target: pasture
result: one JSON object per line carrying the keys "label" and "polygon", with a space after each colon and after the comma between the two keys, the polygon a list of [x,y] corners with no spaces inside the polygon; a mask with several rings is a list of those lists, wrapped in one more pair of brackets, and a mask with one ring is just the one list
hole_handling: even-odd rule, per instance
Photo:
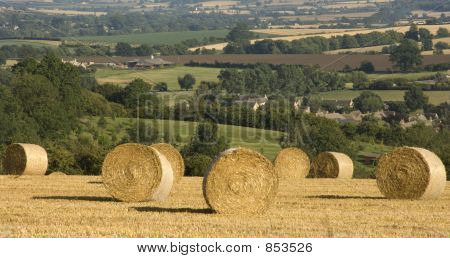
{"label": "pasture", "polygon": [[169,90],[180,90],[177,78],[179,76],[183,76],[188,73],[193,74],[196,79],[196,85],[199,85],[201,81],[218,81],[217,76],[220,70],[219,68],[188,67],[182,66],[175,66],[177,67],[170,68],[147,70],[136,70],[114,69],[98,69],[95,75],[96,78],[99,83],[105,83],[107,82],[121,84],[125,84],[137,78],[140,78],[149,83],[154,84],[158,82],[165,82],[168,84]]}
{"label": "pasture", "polygon": [[[323,99],[336,100],[349,100],[358,97],[362,91],[358,90],[342,90],[338,91],[334,91],[318,93]],[[402,90],[370,90],[377,94],[385,101],[403,101],[404,91]],[[424,91],[424,94],[429,97],[429,102],[432,104],[439,104],[450,100],[450,91]]]}
{"label": "pasture", "polygon": [[354,237],[450,237],[450,210],[448,206],[450,199],[450,186],[448,182],[444,193],[438,200],[389,200],[384,198],[379,191],[374,180],[348,179],[350,180],[322,179],[289,180],[280,182],[279,191],[270,209],[265,214],[252,216],[215,214],[207,207],[202,194],[202,177],[184,177],[174,188],[169,199],[163,202],[149,202],[131,203],[117,202],[110,197],[103,186],[100,177],[86,176],[0,176],[0,237],[182,237]]}

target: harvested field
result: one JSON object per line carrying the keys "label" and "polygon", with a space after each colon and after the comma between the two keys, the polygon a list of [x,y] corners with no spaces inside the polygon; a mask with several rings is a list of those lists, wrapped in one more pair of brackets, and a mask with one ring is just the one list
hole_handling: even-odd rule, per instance
{"label": "harvested field", "polygon": [[375,180],[346,180],[324,179],[291,180],[280,183],[279,192],[267,213],[260,215],[223,215],[211,213],[202,195],[202,177],[188,178],[184,177],[169,199],[163,202],[126,203],[113,201],[102,185],[100,177],[80,176],[52,177],[23,177],[0,176],[0,233],[2,237],[450,237],[450,210],[448,206],[450,199],[450,185],[448,181],[444,193],[439,199],[426,201],[396,200],[385,199],[378,190]]}
{"label": "harvested field", "polygon": [[[268,54],[250,54],[248,55],[230,54],[228,55],[193,55],[171,56],[165,56],[164,59],[170,61],[182,64],[186,64],[192,61],[203,63],[209,63],[213,64],[213,62],[243,64],[265,63],[274,64],[288,64],[311,65],[318,65],[323,68],[329,70],[342,70],[347,64],[353,68],[359,67],[362,61],[369,61],[373,63],[377,71],[386,71],[392,69],[392,64],[389,60],[389,56],[387,55],[342,54],[336,55],[314,54],[288,54],[284,55]],[[423,65],[431,64],[435,64],[448,62],[450,55],[435,55],[433,56],[425,56],[423,60]]]}
{"label": "harvested field", "polygon": [[0,47],[4,46],[5,45],[30,45],[34,47],[57,47],[61,45],[61,41],[53,40],[38,40],[18,39],[3,39],[1,40],[0,41]]}
{"label": "harvested field", "polygon": [[295,16],[281,16],[280,18],[285,20],[294,21],[298,20],[303,21],[317,21],[315,20],[322,22],[334,21],[337,19],[344,17],[351,19],[352,18],[363,18],[368,17],[376,13],[377,12],[354,12],[356,13],[352,13],[330,14],[311,15]]}
{"label": "harvested field", "polygon": [[29,8],[28,10],[35,12],[48,14],[53,15],[59,15],[78,16],[100,16],[107,15],[107,12],[98,12],[82,11],[72,10],[52,9],[41,9]]}
{"label": "harvested field", "polygon": [[313,35],[331,33],[340,33],[350,31],[359,30],[361,29],[326,29],[302,28],[300,29],[296,28],[288,29],[282,28],[279,28],[275,29],[262,29],[252,30],[253,32],[260,33],[283,36],[287,36],[308,35]]}
{"label": "harvested field", "polygon": [[415,10],[411,12],[413,16],[414,15],[418,15],[419,17],[423,17],[423,13],[424,14],[429,17],[440,18],[442,14],[445,14],[446,17],[450,16],[450,12],[446,12],[432,11],[419,10]]}

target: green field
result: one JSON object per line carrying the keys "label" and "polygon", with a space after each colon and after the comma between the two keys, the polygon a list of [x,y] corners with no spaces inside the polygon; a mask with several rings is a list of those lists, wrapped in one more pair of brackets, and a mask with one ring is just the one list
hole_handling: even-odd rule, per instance
{"label": "green field", "polygon": [[29,45],[35,47],[56,47],[60,45],[61,43],[60,41],[48,40],[32,40],[12,39],[1,39],[0,42],[0,47],[4,46],[5,45]]}
{"label": "green field", "polygon": [[84,41],[93,41],[111,43],[124,42],[132,44],[147,44],[151,45],[160,44],[167,44],[172,45],[190,39],[194,39],[201,40],[206,37],[217,37],[224,38],[227,34],[229,30],[203,30],[201,31],[192,31],[170,32],[157,32],[147,33],[131,34],[108,36],[87,36],[77,37],[63,38],[66,40],[71,41],[75,40]]}
{"label": "green field", "polygon": [[[282,132],[259,129],[236,126],[228,125],[219,125],[219,134],[224,137],[229,141],[231,147],[246,147],[260,152],[270,159],[274,159],[277,153],[281,148],[278,143],[283,133]],[[173,139],[178,135],[182,142],[176,144],[183,145],[188,143],[194,133],[198,123],[194,122],[167,120],[140,120],[150,124],[153,122],[158,129],[162,141],[164,133],[169,133]],[[107,118],[107,124],[101,133],[105,133],[110,136],[115,135],[119,141],[123,138],[126,129],[131,127],[131,126],[137,119],[127,118],[117,118],[114,120]],[[90,127],[97,127],[98,116],[84,121],[85,124]]]}
{"label": "green field", "polygon": [[419,80],[425,77],[433,76],[437,72],[419,72],[415,73],[392,73],[372,74],[368,74],[369,79],[372,80],[380,80],[389,79],[402,78],[410,80]]}
{"label": "green field", "polygon": [[[324,99],[331,100],[347,100],[352,99],[360,95],[361,90],[341,90],[337,91],[323,92],[318,94]],[[370,90],[377,94],[385,101],[403,101],[404,91],[402,90]],[[433,104],[439,104],[450,100],[450,91],[424,91],[425,95],[429,96],[429,102]]]}
{"label": "green field", "polygon": [[193,74],[196,79],[196,86],[202,81],[218,81],[217,75],[219,74],[220,69],[218,68],[189,67],[182,66],[178,66],[171,68],[148,70],[136,70],[114,69],[98,69],[95,75],[96,78],[99,83],[103,83],[108,82],[120,84],[125,84],[136,78],[140,78],[150,83],[165,82],[169,85],[169,90],[180,90],[177,80],[178,76],[183,76],[188,73]]}

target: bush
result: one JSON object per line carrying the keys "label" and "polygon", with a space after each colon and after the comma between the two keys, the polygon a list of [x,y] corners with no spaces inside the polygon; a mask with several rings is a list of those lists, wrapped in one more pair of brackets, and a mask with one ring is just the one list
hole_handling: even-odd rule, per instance
{"label": "bush", "polygon": [[203,176],[205,172],[206,172],[212,161],[212,160],[213,159],[206,155],[200,154],[194,154],[191,156],[189,156],[185,158],[186,175],[189,176]]}

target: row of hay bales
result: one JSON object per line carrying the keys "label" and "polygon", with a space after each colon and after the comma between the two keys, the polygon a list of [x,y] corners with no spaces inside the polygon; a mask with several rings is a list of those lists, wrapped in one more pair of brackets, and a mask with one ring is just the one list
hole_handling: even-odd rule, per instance
{"label": "row of hay bales", "polygon": [[[287,148],[280,151],[273,163],[256,151],[243,148],[231,148],[221,153],[212,163],[203,180],[203,193],[207,204],[216,212],[232,214],[236,213],[255,214],[264,212],[270,205],[276,195],[280,179],[304,178],[308,175],[318,178],[350,179],[353,174],[353,162],[347,155],[335,152],[320,153],[312,163],[306,153],[297,148]],[[105,158],[102,168],[102,177],[105,188],[115,199],[128,202],[150,201],[162,201],[169,197],[172,187],[184,176],[184,161],[178,150],[169,144],[155,144],[150,146],[130,143],[117,146]],[[379,159],[376,171],[377,184],[380,190],[387,198],[410,199],[430,199],[439,197],[444,190],[446,183],[446,172],[442,161],[433,153],[422,148],[400,147],[384,155]],[[44,175],[47,169],[48,159],[45,150],[40,146],[29,144],[12,144],[7,148],[3,164],[7,173],[18,175]]]}

